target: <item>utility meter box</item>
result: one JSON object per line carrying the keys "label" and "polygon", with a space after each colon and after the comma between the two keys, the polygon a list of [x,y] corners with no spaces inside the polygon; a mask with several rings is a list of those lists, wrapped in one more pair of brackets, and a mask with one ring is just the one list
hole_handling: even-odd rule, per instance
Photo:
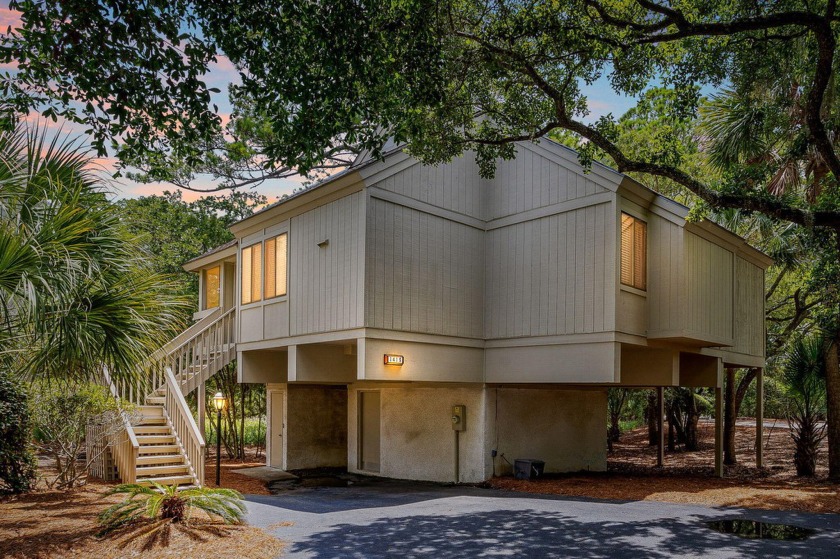
{"label": "utility meter box", "polygon": [[463,405],[455,405],[452,409],[452,428],[456,431],[464,431],[466,426],[466,407]]}

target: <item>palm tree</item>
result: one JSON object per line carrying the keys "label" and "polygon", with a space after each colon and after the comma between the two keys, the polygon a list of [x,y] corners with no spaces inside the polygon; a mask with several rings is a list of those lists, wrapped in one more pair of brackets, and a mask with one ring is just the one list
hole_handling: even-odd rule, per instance
{"label": "palm tree", "polygon": [[826,409],[825,372],[825,360],[826,342],[822,336],[815,335],[804,338],[798,338],[791,346],[784,369],[784,378],[790,402],[789,421],[791,425],[791,435],[795,443],[794,461],[798,476],[814,476],[820,445],[825,436],[826,425],[823,421]]}
{"label": "palm tree", "polygon": [[152,350],[162,344],[178,326],[175,316],[184,302],[172,297],[169,279],[153,271],[139,247],[129,238],[120,222],[116,206],[108,202],[109,186],[96,172],[91,158],[78,142],[58,133],[50,142],[43,131],[18,128],[13,132],[0,132],[0,367],[27,378],[57,378],[84,381],[98,379],[104,366],[110,370],[113,378],[130,380],[136,375],[136,367]]}
{"label": "palm tree", "polygon": [[167,487],[153,482],[153,487],[130,484],[117,485],[110,494],[127,494],[125,499],[109,507],[99,515],[99,522],[103,526],[102,533],[107,533],[143,518],[162,521],[157,528],[161,527],[167,522],[188,522],[194,509],[203,511],[211,516],[219,518],[227,524],[237,524],[241,522],[246,512],[243,497],[239,492],[230,489],[205,487],[180,490],[175,485]]}

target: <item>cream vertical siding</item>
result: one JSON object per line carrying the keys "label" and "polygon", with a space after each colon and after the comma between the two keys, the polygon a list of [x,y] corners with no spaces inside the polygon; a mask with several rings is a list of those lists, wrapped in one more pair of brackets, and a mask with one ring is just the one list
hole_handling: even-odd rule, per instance
{"label": "cream vertical siding", "polygon": [[737,319],[735,323],[735,342],[730,351],[749,355],[765,357],[765,304],[764,271],[759,267],[737,256],[735,262],[735,312]]}
{"label": "cream vertical siding", "polygon": [[561,203],[599,193],[606,192],[605,188],[597,184],[591,177],[584,174],[578,165],[562,166],[539,154],[535,146],[518,145],[516,159],[506,161],[502,160],[497,161],[496,173],[490,184],[487,214],[486,219],[490,220]]}
{"label": "cream vertical siding", "polygon": [[718,342],[722,345],[731,345],[733,337],[734,256],[731,251],[689,232],[685,232],[685,259],[686,299],[681,308],[685,315],[685,326],[687,333],[696,335],[697,339]]}
{"label": "cream vertical siding", "polygon": [[[289,295],[291,335],[333,331],[358,327],[363,324],[364,238],[364,193],[359,192],[316,208],[291,219],[289,242],[290,258],[290,272]],[[317,245],[326,239],[329,243],[323,247]]]}
{"label": "cream vertical siding", "polygon": [[485,307],[486,339],[600,332],[612,329],[614,310],[609,308],[607,294],[615,285],[614,241],[610,241],[615,230],[614,215],[610,204],[599,204],[487,231],[487,293]]}
{"label": "cream vertical siding", "polygon": [[481,338],[483,334],[484,260],[482,230],[421,211],[370,197],[366,241],[366,327],[465,337]]}
{"label": "cream vertical siding", "polygon": [[661,332],[674,332],[683,328],[685,294],[683,228],[672,222],[656,215],[652,215],[648,224],[648,288],[647,293],[649,318],[648,327],[650,335],[656,335]]}
{"label": "cream vertical siding", "polygon": [[704,345],[730,346],[733,342],[734,328],[735,256],[732,251],[655,215],[649,227],[649,281],[648,285],[649,337],[694,340]]}
{"label": "cream vertical siding", "polygon": [[472,155],[468,154],[449,163],[436,166],[427,166],[416,162],[404,169],[368,186],[384,190],[440,208],[444,208],[457,213],[481,219],[483,215],[482,205],[487,189],[486,181],[479,176],[478,168]]}

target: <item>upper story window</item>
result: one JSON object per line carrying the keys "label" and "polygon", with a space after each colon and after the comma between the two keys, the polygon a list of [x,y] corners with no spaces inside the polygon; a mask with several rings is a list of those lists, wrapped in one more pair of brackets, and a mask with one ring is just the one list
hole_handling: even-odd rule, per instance
{"label": "upper story window", "polygon": [[221,266],[215,266],[204,271],[204,309],[211,309],[220,306]]}
{"label": "upper story window", "polygon": [[245,304],[260,301],[262,298],[262,243],[256,243],[243,249],[241,255],[241,303]]}
{"label": "upper story window", "polygon": [[621,284],[641,290],[646,290],[646,258],[647,254],[646,239],[646,222],[622,212],[621,217]]}
{"label": "upper story window", "polygon": [[287,295],[287,234],[284,233],[265,241],[265,299]]}

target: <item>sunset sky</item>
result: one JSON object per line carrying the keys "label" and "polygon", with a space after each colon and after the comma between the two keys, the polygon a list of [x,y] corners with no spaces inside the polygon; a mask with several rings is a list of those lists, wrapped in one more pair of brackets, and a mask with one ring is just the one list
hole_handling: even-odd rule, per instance
{"label": "sunset sky", "polygon": [[[632,106],[634,99],[615,95],[606,78],[602,78],[590,86],[582,87],[588,97],[591,114],[586,120],[593,121],[608,113],[619,116]],[[228,85],[238,80],[238,73],[230,60],[220,54],[205,78],[208,85],[219,89],[220,93],[213,95],[213,101],[218,107],[220,116],[224,122],[230,115],[231,108],[227,94]],[[162,193],[165,190],[174,190],[173,185],[166,183],[156,183],[142,184],[123,178],[115,179],[111,178],[117,197],[135,197]],[[284,179],[266,182],[256,187],[255,191],[268,196],[270,203],[277,197],[290,193],[300,184],[300,180]],[[46,127],[51,131],[61,131],[75,135],[84,136],[85,126],[64,122],[54,122],[43,119],[37,114],[31,114],[26,120],[31,123]],[[15,27],[20,23],[19,13],[8,8],[8,2],[4,1],[0,10],[0,28],[4,31],[9,27]],[[97,161],[109,178],[115,172],[117,161],[112,157],[101,157]],[[194,183],[197,187],[210,188],[215,184],[211,176],[201,176]],[[193,200],[202,195],[191,191],[183,191],[184,200]],[[0,65],[0,72],[15,72],[15,64]]]}

